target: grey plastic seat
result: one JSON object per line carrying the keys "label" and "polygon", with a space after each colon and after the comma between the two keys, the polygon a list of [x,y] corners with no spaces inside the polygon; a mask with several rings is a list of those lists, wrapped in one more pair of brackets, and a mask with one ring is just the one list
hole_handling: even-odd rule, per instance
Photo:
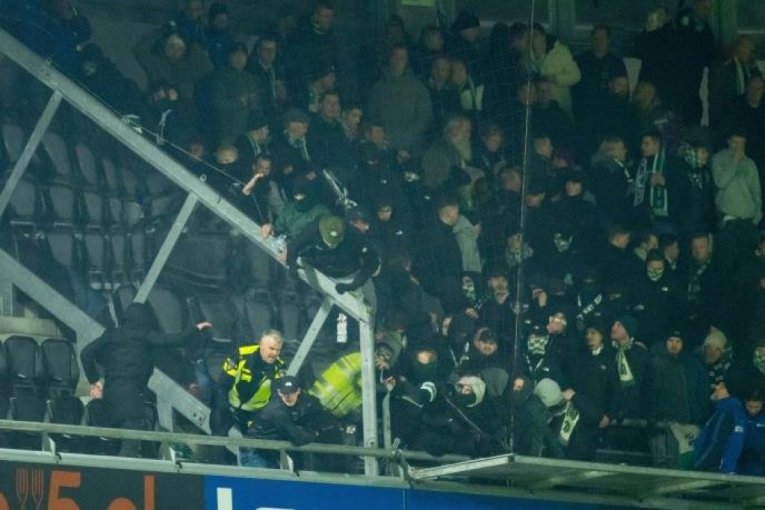
{"label": "grey plastic seat", "polygon": [[49,231],[46,235],[47,242],[51,253],[58,263],[69,269],[73,269],[73,260],[74,238],[72,232],[68,231],[61,230],[57,231]]}
{"label": "grey plastic seat", "polygon": [[6,154],[10,163],[15,163],[19,158],[25,146],[27,138],[22,128],[16,124],[4,123],[1,128],[4,147],[4,151]]}
{"label": "grey plastic seat", "polygon": [[121,167],[120,173],[122,178],[122,182],[125,194],[129,199],[133,199],[137,198],[138,194],[138,178],[135,172],[131,169],[127,167]]}
{"label": "grey plastic seat", "polygon": [[84,184],[90,189],[97,190],[101,188],[101,176],[92,151],[88,145],[81,142],[75,145],[74,151],[80,175]]}
{"label": "grey plastic seat", "polygon": [[148,193],[152,196],[156,196],[174,189],[174,184],[162,174],[156,171],[152,171],[146,176],[145,182]]}
{"label": "grey plastic seat", "polygon": [[239,322],[238,315],[234,306],[228,296],[224,295],[217,295],[216,294],[197,294],[195,297],[203,318],[214,325],[212,333],[213,337],[219,341],[232,341],[236,339]]}
{"label": "grey plastic seat", "polygon": [[74,175],[74,171],[69,158],[68,148],[62,137],[55,133],[49,131],[43,136],[42,143],[42,147],[47,154],[53,167],[54,173],[53,178],[55,181],[74,185],[76,181]]}
{"label": "grey plastic seat", "polygon": [[111,276],[113,284],[119,284],[127,281],[127,278],[125,262],[125,256],[126,246],[125,235],[121,233],[113,233],[107,237],[111,245],[111,254],[112,258],[111,263]]}
{"label": "grey plastic seat", "polygon": [[151,304],[155,311],[161,328],[165,333],[179,333],[184,331],[187,322],[185,306],[177,294],[167,288],[155,286],[149,294],[147,301]]}
{"label": "grey plastic seat", "polygon": [[47,211],[49,217],[55,226],[72,226],[75,221],[75,194],[72,188],[63,184],[52,184],[47,187],[48,196],[50,199],[50,204],[52,207],[52,211]]}
{"label": "grey plastic seat", "polygon": [[103,157],[101,160],[101,164],[103,172],[105,188],[114,196],[119,196],[123,191],[121,176],[118,168],[111,159],[107,157]]}
{"label": "grey plastic seat", "polygon": [[126,254],[129,258],[129,280],[140,283],[142,281],[146,271],[146,237],[144,232],[140,231],[135,231],[128,234],[126,238],[127,249]]}
{"label": "grey plastic seat", "polygon": [[82,194],[86,215],[87,213],[87,226],[92,229],[99,229],[103,227],[104,223],[103,213],[104,207],[103,201],[101,197],[98,193],[91,191],[84,191]]}
{"label": "grey plastic seat", "polygon": [[88,267],[88,281],[93,289],[103,289],[107,280],[107,259],[105,238],[99,233],[90,232],[83,235],[84,243],[87,251]]}
{"label": "grey plastic seat", "polygon": [[35,224],[38,219],[37,203],[38,203],[37,186],[30,180],[23,177],[18,183],[10,202],[10,206],[12,209],[12,224],[17,224],[28,225]]}
{"label": "grey plastic seat", "polygon": [[107,206],[106,211],[109,215],[109,225],[113,228],[117,228],[123,225],[123,205],[122,201],[118,198],[108,198],[106,201]]}

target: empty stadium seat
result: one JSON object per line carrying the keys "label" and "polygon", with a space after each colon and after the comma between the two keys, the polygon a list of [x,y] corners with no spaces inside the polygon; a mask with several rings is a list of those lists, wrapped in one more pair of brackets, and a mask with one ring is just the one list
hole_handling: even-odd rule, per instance
{"label": "empty stadium seat", "polygon": [[54,132],[48,131],[43,137],[41,145],[50,162],[53,172],[49,175],[54,181],[72,185],[76,183],[74,171],[70,161],[68,147],[63,138]]}
{"label": "empty stadium seat", "polygon": [[39,220],[40,201],[37,186],[29,179],[23,178],[18,183],[11,198],[10,204],[11,224],[26,225],[35,225]]}
{"label": "empty stadium seat", "polygon": [[72,226],[77,222],[76,209],[76,199],[74,190],[69,185],[61,184],[52,184],[42,188],[43,197],[43,201],[45,205],[45,217],[48,222],[55,226]]}
{"label": "empty stadium seat", "polygon": [[117,167],[110,158],[105,157],[101,159],[101,163],[104,177],[104,182],[106,190],[114,196],[119,196],[124,193],[124,190],[120,173]]}
{"label": "empty stadium seat", "polygon": [[126,239],[127,248],[126,249],[126,254],[129,258],[128,263],[129,279],[134,282],[141,282],[147,269],[146,262],[146,245],[145,234],[141,231],[135,231],[127,234]]}
{"label": "empty stadium seat", "polygon": [[39,344],[33,338],[24,336],[14,335],[6,339],[3,343],[3,348],[7,365],[9,381],[13,388],[14,394],[18,391],[35,393],[39,394],[42,388],[44,376],[44,368]]}
{"label": "empty stadium seat", "polygon": [[110,271],[112,282],[115,286],[128,281],[125,261],[126,248],[125,235],[121,233],[114,233],[106,236],[111,246],[111,255],[112,257]]}
{"label": "empty stadium seat", "polygon": [[97,190],[101,189],[102,178],[93,153],[89,146],[81,142],[74,145],[74,153],[82,182],[89,188],[93,190]]}
{"label": "empty stadium seat", "polygon": [[84,208],[84,212],[86,216],[82,219],[82,223],[91,229],[100,229],[104,227],[104,203],[100,194],[93,191],[84,191],[82,194]]}
{"label": "empty stadium seat", "polygon": [[64,230],[50,231],[46,234],[46,238],[50,252],[54,259],[63,266],[70,269],[74,268],[74,246],[75,242],[73,232]]}
{"label": "empty stadium seat", "polygon": [[149,294],[147,302],[151,304],[157,315],[161,329],[167,333],[180,333],[184,331],[187,323],[187,315],[183,301],[172,291],[163,287],[155,286]]}

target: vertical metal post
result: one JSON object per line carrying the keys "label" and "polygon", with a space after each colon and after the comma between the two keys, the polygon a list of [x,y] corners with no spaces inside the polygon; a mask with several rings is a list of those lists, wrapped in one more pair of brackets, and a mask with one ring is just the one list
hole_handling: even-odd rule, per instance
{"label": "vertical metal post", "polygon": [[312,321],[295,355],[290,364],[287,371],[287,375],[296,375],[299,371],[308,355],[321,329],[333,306],[332,299],[326,296]]}
{"label": "vertical metal post", "polygon": [[158,277],[165,264],[169,258],[198,201],[197,196],[189,192],[183,205],[156,256],[145,278],[137,292],[134,301],[138,303],[144,303],[155,284]]}
{"label": "vertical metal post", "polygon": [[[367,322],[359,321],[362,364],[362,399],[363,433],[364,446],[370,448],[376,448],[378,443],[377,426],[376,383],[376,372],[374,362],[374,336],[371,324]],[[375,457],[364,457],[365,475],[372,476],[378,475],[379,466]]]}
{"label": "vertical metal post", "polygon": [[14,316],[16,311],[15,290],[12,281],[0,273],[0,315],[7,316]]}
{"label": "vertical metal post", "polygon": [[62,95],[58,90],[54,90],[45,108],[42,113],[8,179],[5,186],[0,194],[0,217],[7,207],[18,183],[23,175],[49,126],[62,100]]}

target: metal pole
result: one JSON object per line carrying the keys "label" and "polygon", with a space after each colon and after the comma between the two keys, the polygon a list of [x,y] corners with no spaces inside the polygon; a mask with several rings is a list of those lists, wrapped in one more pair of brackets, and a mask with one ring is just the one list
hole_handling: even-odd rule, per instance
{"label": "metal pole", "polygon": [[52,120],[63,98],[62,94],[58,91],[54,90],[49,100],[27,142],[7,181],[5,186],[0,195],[0,215],[1,217],[10,202],[12,196],[18,183],[21,179],[40,143]]}
{"label": "metal pole", "polygon": [[[362,364],[362,399],[363,433],[364,446],[368,448],[376,448],[378,443],[377,428],[376,381],[376,372],[374,362],[374,336],[370,323],[359,323]],[[365,474],[371,476],[377,475],[379,467],[375,458],[368,456],[364,458]]]}
{"label": "metal pole", "polygon": [[333,306],[332,300],[327,297],[323,300],[320,308],[317,312],[310,325],[298,349],[287,370],[287,375],[296,375],[299,371],[315,341]]}
{"label": "metal pole", "polygon": [[139,303],[144,303],[155,284],[158,277],[162,269],[169,258],[198,201],[197,196],[190,192],[186,198],[183,205],[156,256],[133,301]]}

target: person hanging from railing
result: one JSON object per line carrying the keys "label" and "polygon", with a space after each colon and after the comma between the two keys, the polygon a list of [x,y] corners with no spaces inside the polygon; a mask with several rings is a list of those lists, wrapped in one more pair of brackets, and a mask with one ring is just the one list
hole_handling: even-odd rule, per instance
{"label": "person hanging from railing", "polygon": [[295,276],[299,267],[298,257],[309,263],[318,270],[330,277],[341,279],[336,285],[335,290],[340,294],[361,288],[367,304],[376,310],[376,300],[374,288],[371,278],[380,268],[380,257],[355,229],[346,229],[345,222],[337,216],[327,216],[320,219],[313,227],[305,229],[297,238],[291,240],[287,247],[287,261],[291,273]]}
{"label": "person hanging from railing", "polygon": [[242,432],[246,432],[257,415],[268,403],[271,397],[271,387],[273,381],[283,376],[284,363],[279,357],[283,341],[281,333],[275,330],[267,330],[261,336],[258,344],[241,345],[236,353],[225,361],[223,366],[224,376],[219,384],[213,405],[214,409],[209,423],[213,434],[226,436],[233,425]]}
{"label": "person hanging from railing", "polygon": [[[116,329],[109,330],[82,350],[81,355],[82,366],[90,385],[90,395],[94,400],[103,398],[110,426],[125,429],[148,430],[147,409],[148,381],[153,371],[151,351],[155,347],[170,347],[182,344],[212,325],[208,322],[201,322],[179,334],[166,334],[162,332],[151,304],[131,303],[126,310],[122,325]],[[123,440],[119,456],[140,457],[140,440]],[[103,368],[103,378],[99,373],[97,365]]]}

